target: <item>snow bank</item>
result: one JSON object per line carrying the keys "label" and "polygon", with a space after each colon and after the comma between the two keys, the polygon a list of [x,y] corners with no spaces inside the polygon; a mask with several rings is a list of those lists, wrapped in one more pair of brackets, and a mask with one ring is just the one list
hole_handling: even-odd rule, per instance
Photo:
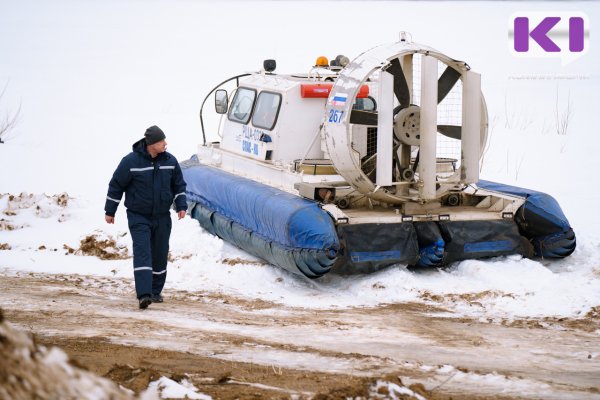
{"label": "snow bank", "polygon": [[87,399],[91,400],[114,399],[132,399],[133,397],[110,381],[83,370],[70,364],[68,357],[63,351],[55,347],[49,349],[35,344],[31,337],[13,328],[4,319],[0,308],[0,362],[0,399],[27,399],[31,398],[50,399]]}

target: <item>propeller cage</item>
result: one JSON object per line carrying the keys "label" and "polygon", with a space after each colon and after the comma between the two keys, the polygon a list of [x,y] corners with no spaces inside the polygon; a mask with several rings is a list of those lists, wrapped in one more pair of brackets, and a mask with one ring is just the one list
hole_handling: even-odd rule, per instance
{"label": "propeller cage", "polygon": [[[452,59],[427,46],[402,41],[369,49],[349,63],[340,73],[327,100],[325,118],[321,128],[323,150],[327,152],[339,174],[360,193],[376,200],[394,204],[410,201],[426,202],[439,199],[450,190],[456,190],[479,180],[479,162],[487,139],[488,119],[485,101],[481,92],[480,75],[470,70],[466,63]],[[353,107],[360,87],[367,84],[378,106],[376,111],[365,111]],[[454,142],[456,159],[449,163],[440,144],[444,141]],[[454,114],[450,119],[446,108]]]}

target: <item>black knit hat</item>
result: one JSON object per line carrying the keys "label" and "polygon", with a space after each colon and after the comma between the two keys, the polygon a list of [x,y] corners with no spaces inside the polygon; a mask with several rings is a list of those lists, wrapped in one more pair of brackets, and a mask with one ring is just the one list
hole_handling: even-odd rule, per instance
{"label": "black knit hat", "polygon": [[165,139],[166,137],[163,131],[158,127],[154,125],[147,129],[144,135],[145,140],[147,145],[151,145]]}

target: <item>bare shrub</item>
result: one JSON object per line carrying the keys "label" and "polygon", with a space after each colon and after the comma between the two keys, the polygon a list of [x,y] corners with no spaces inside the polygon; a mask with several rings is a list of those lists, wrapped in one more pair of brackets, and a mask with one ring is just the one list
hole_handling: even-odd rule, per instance
{"label": "bare shrub", "polygon": [[561,136],[567,135],[568,131],[569,124],[572,114],[573,110],[572,103],[569,90],[567,96],[566,107],[562,110],[559,109],[559,91],[557,86],[556,98],[555,119],[555,123],[556,133]]}
{"label": "bare shrub", "polygon": [[505,92],[504,111],[504,116],[505,122],[504,127],[508,129],[517,129],[523,131],[527,130],[534,122],[534,118],[530,110],[522,107],[511,103],[511,106],[509,106],[508,94],[509,93]]}
{"label": "bare shrub", "polygon": [[[8,135],[18,123],[21,110],[21,103],[18,108],[14,113],[8,112],[4,115],[0,115],[0,143],[4,143],[3,139]],[[8,81],[0,93],[0,104],[8,86]]]}

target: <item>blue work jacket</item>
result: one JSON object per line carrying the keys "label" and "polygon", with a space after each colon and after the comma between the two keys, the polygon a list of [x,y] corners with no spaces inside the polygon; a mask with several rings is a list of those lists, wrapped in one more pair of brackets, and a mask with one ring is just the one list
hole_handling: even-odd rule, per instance
{"label": "blue work jacket", "polygon": [[109,216],[114,216],[124,192],[125,194],[125,206],[129,211],[150,216],[154,216],[167,214],[174,201],[176,211],[187,210],[187,205],[185,193],[186,185],[180,167],[176,158],[168,152],[160,153],[153,159],[146,149],[145,139],[141,139],[132,145],[133,151],[123,158],[114,173],[110,182],[105,207],[105,213]]}

